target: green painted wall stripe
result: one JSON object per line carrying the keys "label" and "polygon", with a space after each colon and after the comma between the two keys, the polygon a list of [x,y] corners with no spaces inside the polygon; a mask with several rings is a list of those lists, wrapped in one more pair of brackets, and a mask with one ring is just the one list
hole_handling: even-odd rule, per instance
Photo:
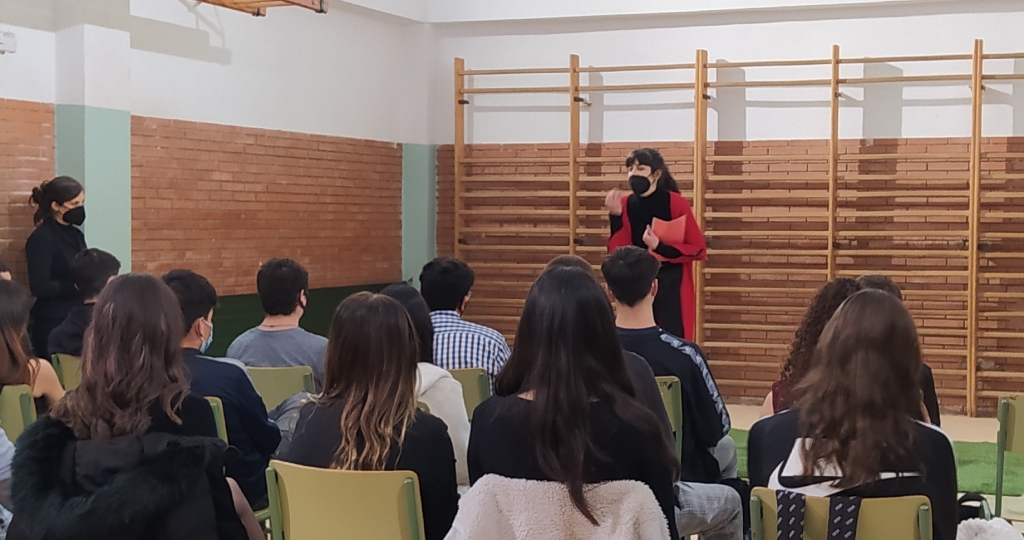
{"label": "green painted wall stripe", "polygon": [[436,231],[437,213],[436,198],[437,188],[436,165],[436,145],[403,144],[402,211],[402,274],[404,279],[412,281],[418,287],[418,276],[422,266],[436,256]]}
{"label": "green painted wall stripe", "polygon": [[84,227],[88,246],[112,252],[121,262],[123,271],[131,271],[131,114],[126,111],[87,106],[57,104],[55,110],[56,174],[73,176],[85,184],[87,220]]}
{"label": "green painted wall stripe", "polygon": [[[214,356],[223,356],[231,342],[243,332],[260,324],[264,316],[258,296],[255,294],[220,297],[214,316],[214,340],[208,352]],[[388,284],[371,284],[354,286],[314,289],[310,290],[307,297],[308,305],[300,324],[303,329],[327,337],[333,315],[339,303],[351,294],[362,291],[378,292]]]}

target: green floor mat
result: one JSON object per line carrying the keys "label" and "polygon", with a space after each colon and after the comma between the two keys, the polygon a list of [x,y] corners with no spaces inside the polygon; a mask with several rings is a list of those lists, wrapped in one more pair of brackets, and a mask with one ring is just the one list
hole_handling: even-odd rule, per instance
{"label": "green floor mat", "polygon": [[[995,494],[995,477],[996,447],[995,443],[971,442],[954,442],[954,450],[957,458],[958,486],[960,492],[972,491],[987,494]],[[1004,495],[1009,496],[1024,496],[1024,456],[1007,453],[1006,458],[1004,480]],[[732,429],[730,433],[737,446],[739,476],[747,477],[747,445],[748,431]]]}

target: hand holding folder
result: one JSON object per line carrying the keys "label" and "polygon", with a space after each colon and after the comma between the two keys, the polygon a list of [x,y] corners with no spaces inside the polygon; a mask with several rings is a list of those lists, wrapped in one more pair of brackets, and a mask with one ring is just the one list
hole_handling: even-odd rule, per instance
{"label": "hand holding folder", "polygon": [[[683,245],[685,240],[687,227],[687,221],[685,215],[676,219],[670,221],[666,221],[656,218],[653,219],[651,226],[653,232],[662,243],[667,243],[671,245]],[[660,261],[664,262],[669,260],[651,250],[649,251]]]}

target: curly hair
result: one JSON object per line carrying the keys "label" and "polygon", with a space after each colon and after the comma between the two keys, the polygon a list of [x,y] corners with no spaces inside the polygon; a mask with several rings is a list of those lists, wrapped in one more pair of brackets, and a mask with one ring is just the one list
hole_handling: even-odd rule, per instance
{"label": "curly hair", "polygon": [[[782,389],[791,390],[803,379],[810,367],[813,352],[825,327],[841,304],[849,297],[862,289],[857,281],[850,278],[839,278],[823,286],[813,299],[796,332],[787,357],[783,365],[780,381]],[[779,396],[785,409],[789,404],[788,395]]]}

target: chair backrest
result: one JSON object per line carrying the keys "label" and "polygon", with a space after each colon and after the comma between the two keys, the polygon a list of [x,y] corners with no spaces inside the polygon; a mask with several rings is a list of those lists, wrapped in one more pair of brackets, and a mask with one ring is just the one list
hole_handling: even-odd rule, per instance
{"label": "chair backrest", "polygon": [[69,391],[76,388],[80,385],[82,377],[82,361],[81,357],[58,353],[52,355],[52,364],[65,391]]}
{"label": "chair backrest", "polygon": [[674,376],[662,376],[656,378],[661,396],[674,434],[675,450],[677,459],[682,459],[682,435],[683,414],[682,393],[681,384],[678,378]]}
{"label": "chair backrest", "polygon": [[267,470],[268,492],[271,510],[271,531],[273,540],[318,540],[326,538],[362,538],[378,540],[424,540],[424,530],[422,508],[417,474],[410,471],[346,471],[308,467],[273,460]]}
{"label": "chair backrest", "polygon": [[453,377],[461,383],[463,392],[463,396],[469,419],[471,420],[476,407],[485,400],[489,398],[491,394],[486,371],[481,368],[469,368],[467,369],[457,369],[449,370]]}
{"label": "chair backrest", "polygon": [[0,390],[0,425],[13,443],[27,427],[36,420],[36,413],[30,386],[26,385],[9,385]]}
{"label": "chair backrest", "polygon": [[999,399],[998,410],[999,430],[997,437],[996,475],[995,494],[995,516],[1001,516],[1004,482],[1005,452],[1024,453],[1024,395],[1018,395]]}
{"label": "chair backrest", "polygon": [[226,443],[228,443],[228,438],[224,413],[223,403],[221,399],[217,397],[207,396],[206,399],[209,403],[213,412],[217,430],[217,434],[220,439]]}
{"label": "chair backrest", "polygon": [[286,367],[248,367],[247,370],[254,386],[263,399],[267,410],[271,411],[286,399],[299,392],[314,392],[313,373],[309,366],[290,366]]}
{"label": "chair backrest", "polygon": [[999,410],[1000,433],[999,437],[1003,442],[1003,450],[1018,453],[1024,453],[1024,395],[1016,395],[1016,396],[1000,399]]}
{"label": "chair backrest", "polygon": [[[863,499],[857,525],[856,538],[862,540],[932,540],[932,524],[929,500],[925,495],[903,497]],[[752,540],[775,540],[777,536],[777,500],[775,491],[762,487],[754,487],[751,496],[751,524]],[[807,496],[806,500],[803,539],[808,540],[828,540],[829,498]]]}

